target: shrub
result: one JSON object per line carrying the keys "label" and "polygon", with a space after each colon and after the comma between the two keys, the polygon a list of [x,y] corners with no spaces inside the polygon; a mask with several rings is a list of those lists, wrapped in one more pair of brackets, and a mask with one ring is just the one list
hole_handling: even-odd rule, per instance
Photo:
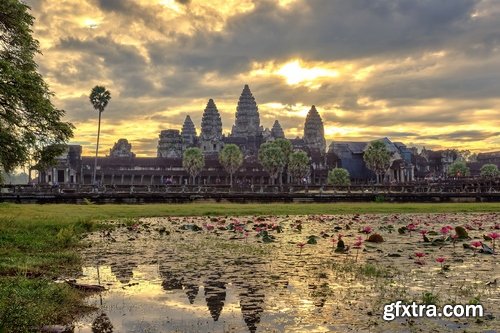
{"label": "shrub", "polygon": [[64,247],[68,247],[76,243],[76,236],[73,225],[70,226],[66,227],[60,229],[58,233],[56,234],[56,238],[59,244]]}

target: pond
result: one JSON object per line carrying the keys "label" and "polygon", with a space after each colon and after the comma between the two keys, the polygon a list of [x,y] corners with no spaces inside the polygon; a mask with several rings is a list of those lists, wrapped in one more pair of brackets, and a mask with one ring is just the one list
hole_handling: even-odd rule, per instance
{"label": "pond", "polygon": [[[458,330],[494,332],[500,325],[500,296],[498,255],[487,253],[494,248],[491,235],[500,232],[500,213],[484,214],[376,214],[348,215],[142,218],[138,220],[114,222],[113,230],[90,233],[86,240],[89,246],[83,250],[84,264],[80,275],[76,277],[78,283],[103,285],[106,291],[88,296],[88,303],[98,309],[75,322],[75,332],[382,332],[388,331],[411,332],[418,330],[442,332]],[[403,318],[385,322],[382,317],[383,305],[398,300],[445,304],[481,303],[485,310],[484,318]]]}

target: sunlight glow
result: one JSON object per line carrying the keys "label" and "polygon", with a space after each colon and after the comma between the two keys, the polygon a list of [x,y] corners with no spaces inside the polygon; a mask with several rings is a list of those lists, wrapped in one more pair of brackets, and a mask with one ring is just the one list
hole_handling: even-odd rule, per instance
{"label": "sunlight glow", "polygon": [[178,3],[174,0],[160,0],[159,3],[159,4],[172,10],[178,13],[182,12],[182,10]]}
{"label": "sunlight glow", "polygon": [[95,29],[99,27],[100,23],[98,20],[91,18],[87,18],[83,20],[83,25],[86,27],[93,29]]}
{"label": "sunlight glow", "polygon": [[280,0],[278,1],[280,6],[285,7],[286,7],[296,2],[298,0]]}
{"label": "sunlight glow", "polygon": [[314,80],[321,78],[329,78],[327,77],[336,78],[339,76],[339,72],[336,70],[327,69],[318,67],[307,68],[302,66],[301,62],[298,60],[294,60],[284,65],[275,73],[285,77],[287,84],[294,85],[302,83],[306,83],[306,85],[312,85]]}

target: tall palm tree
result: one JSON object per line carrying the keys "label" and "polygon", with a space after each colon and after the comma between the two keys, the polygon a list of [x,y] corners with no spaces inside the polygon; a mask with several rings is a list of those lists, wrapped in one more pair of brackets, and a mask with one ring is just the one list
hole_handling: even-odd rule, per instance
{"label": "tall palm tree", "polygon": [[95,160],[93,174],[93,184],[97,183],[96,182],[96,174],[98,153],[99,145],[100,131],[101,119],[101,115],[104,110],[108,104],[109,100],[111,99],[111,95],[109,91],[103,86],[98,86],[98,85],[93,88],[89,97],[92,104],[95,110],[98,111],[99,118],[98,123],[98,128],[96,149]]}

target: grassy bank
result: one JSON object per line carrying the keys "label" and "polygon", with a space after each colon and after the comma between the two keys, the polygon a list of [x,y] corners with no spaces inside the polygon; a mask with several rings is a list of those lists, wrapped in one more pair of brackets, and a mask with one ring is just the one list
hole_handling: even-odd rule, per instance
{"label": "grassy bank", "polygon": [[225,215],[271,215],[327,214],[378,213],[441,213],[464,212],[500,212],[500,203],[461,203],[439,204],[344,203],[332,204],[233,204],[195,203],[174,205],[161,204],[139,205],[31,205],[0,204],[0,333],[3,328],[7,332],[22,332],[31,331],[39,325],[69,321],[82,305],[82,295],[62,284],[54,284],[51,279],[69,274],[79,267],[78,247],[81,246],[80,239],[84,233],[103,227],[100,221],[110,219],[133,218],[147,216]]}
{"label": "grassy bank", "polygon": [[334,214],[373,213],[431,213],[464,212],[500,212],[500,203],[333,203],[306,203],[282,204],[278,203],[262,204],[198,203],[190,204],[156,204],[134,205],[120,205],[116,204],[96,205],[51,204],[43,205],[27,204],[23,205],[11,204],[0,204],[0,217],[12,218],[19,222],[31,224],[50,219],[54,219],[53,223],[62,225],[79,221],[98,220],[113,218],[130,218],[148,216],[177,216],[200,215],[268,215]]}

